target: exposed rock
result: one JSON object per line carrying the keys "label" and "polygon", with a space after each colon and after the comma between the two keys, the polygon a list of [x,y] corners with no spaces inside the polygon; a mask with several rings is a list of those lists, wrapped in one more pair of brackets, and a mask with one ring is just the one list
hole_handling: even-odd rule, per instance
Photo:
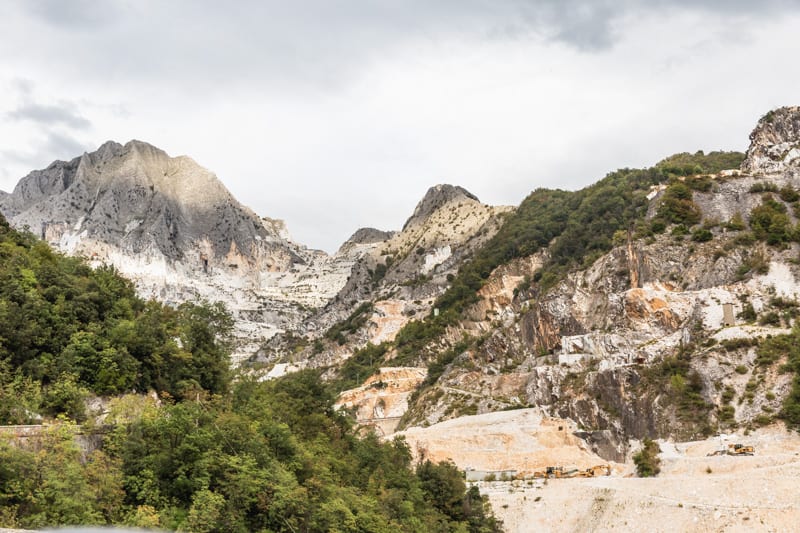
{"label": "exposed rock", "polygon": [[346,360],[354,351],[370,342],[392,341],[401,327],[411,319],[431,314],[434,299],[445,291],[452,277],[467,259],[496,233],[500,226],[503,215],[513,208],[484,205],[463,188],[450,185],[440,185],[430,189],[401,232],[393,233],[367,229],[360,230],[337,252],[341,255],[359,247],[372,247],[360,255],[350,272],[350,277],[336,296],[328,304],[305,320],[300,334],[317,340],[333,325],[347,318],[362,301],[373,302],[373,312],[364,328],[352,334],[346,347],[331,342],[319,353],[313,345],[298,353],[287,350],[287,340],[280,335],[271,340],[260,353],[259,361],[274,362],[289,357],[294,361],[307,361],[310,366],[326,366]]}
{"label": "exposed rock", "polygon": [[362,386],[342,392],[335,406],[342,408],[353,409],[359,424],[376,428],[381,434],[386,435],[393,433],[401,417],[407,409],[409,397],[427,375],[427,368],[405,367],[386,367],[368,378]]}
{"label": "exposed rock", "polygon": [[445,184],[441,184],[430,187],[422,199],[417,205],[412,215],[403,226],[403,231],[415,224],[426,221],[433,213],[449,202],[461,200],[471,200],[479,203],[478,198],[462,187]]}
{"label": "exposed rock", "polygon": [[743,172],[757,174],[766,174],[796,171],[800,168],[800,106],[782,107],[771,111],[761,118],[750,136],[751,143],[741,167]]}
{"label": "exposed rock", "polygon": [[547,466],[564,465],[585,469],[605,462],[586,448],[583,440],[575,436],[576,426],[570,421],[546,416],[540,409],[521,409],[459,418],[423,428],[417,427],[397,433],[406,439],[416,459],[428,459],[432,461],[454,461],[459,468],[488,471],[515,470],[518,476],[530,476],[535,471],[544,470]]}

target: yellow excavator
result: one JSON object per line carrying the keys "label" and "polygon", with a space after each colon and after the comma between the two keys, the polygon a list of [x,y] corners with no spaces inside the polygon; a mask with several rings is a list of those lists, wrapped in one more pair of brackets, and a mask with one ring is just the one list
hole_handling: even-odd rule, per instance
{"label": "yellow excavator", "polygon": [[727,453],[730,455],[739,456],[743,456],[747,455],[750,456],[754,455],[755,451],[754,447],[749,445],[737,444],[729,444]]}
{"label": "yellow excavator", "polygon": [[610,465],[598,465],[579,471],[576,475],[576,477],[588,477],[611,476],[611,469]]}
{"label": "yellow excavator", "polygon": [[562,466],[549,466],[543,471],[536,471],[532,474],[534,478],[561,479],[580,477],[596,477],[604,475],[608,476],[611,472],[610,465],[598,465],[584,470],[572,469],[567,470]]}
{"label": "yellow excavator", "polygon": [[750,445],[745,445],[737,443],[738,444],[728,444],[728,450],[724,449],[716,450],[707,454],[709,456],[731,455],[736,456],[750,456],[754,455],[755,451],[754,447]]}

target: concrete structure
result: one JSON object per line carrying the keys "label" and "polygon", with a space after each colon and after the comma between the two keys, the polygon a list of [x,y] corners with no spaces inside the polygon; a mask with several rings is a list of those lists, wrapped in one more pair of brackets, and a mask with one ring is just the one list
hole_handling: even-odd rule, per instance
{"label": "concrete structure", "polygon": [[723,326],[726,327],[735,326],[735,319],[733,309],[733,304],[729,303],[722,303],[723,311]]}

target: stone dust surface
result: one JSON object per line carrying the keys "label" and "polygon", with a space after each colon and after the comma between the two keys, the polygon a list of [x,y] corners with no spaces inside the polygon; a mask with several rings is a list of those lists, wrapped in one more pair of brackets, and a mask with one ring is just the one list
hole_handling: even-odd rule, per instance
{"label": "stone dust surface", "polygon": [[[512,481],[478,482],[481,492],[488,495],[495,513],[503,522],[507,532],[556,531],[741,532],[760,531],[791,532],[800,530],[800,435],[786,430],[782,424],[760,429],[747,435],[742,433],[718,436],[701,441],[679,443],[661,442],[661,474],[655,478],[636,478],[632,461],[622,464],[609,463],[594,455],[574,436],[569,422],[544,416],[536,408],[459,418],[424,428],[410,428],[402,433],[415,454],[437,460],[451,460],[459,467],[486,471],[512,469],[525,474],[548,465],[582,468],[602,464],[612,465],[612,475],[607,477],[560,479],[519,479]],[[757,451],[753,457],[707,456],[710,452],[726,448],[729,443],[753,445]]]}

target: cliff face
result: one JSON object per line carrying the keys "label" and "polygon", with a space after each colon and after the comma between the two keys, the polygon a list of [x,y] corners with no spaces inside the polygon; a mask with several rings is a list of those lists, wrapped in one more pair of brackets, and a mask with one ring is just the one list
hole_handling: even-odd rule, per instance
{"label": "cliff face", "polygon": [[768,113],[761,119],[750,136],[751,143],[742,166],[742,171],[749,174],[764,174],[785,173],[796,174],[800,169],[800,106],[778,108]]}

